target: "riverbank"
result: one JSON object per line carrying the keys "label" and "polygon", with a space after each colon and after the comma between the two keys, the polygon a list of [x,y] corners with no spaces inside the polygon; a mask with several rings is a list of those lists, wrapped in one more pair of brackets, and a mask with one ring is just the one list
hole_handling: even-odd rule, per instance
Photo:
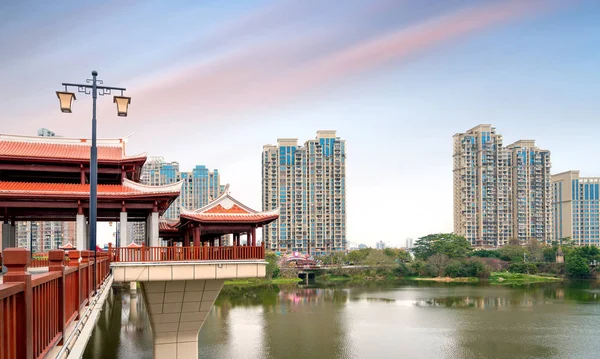
{"label": "riverbank", "polygon": [[[346,276],[324,275],[316,277],[316,283],[323,285],[335,285],[344,283],[353,284],[367,284],[375,282],[384,283],[396,282],[403,280],[428,282],[451,283],[487,283],[497,285],[524,285],[540,283],[559,282],[564,279],[548,275],[535,275],[505,272],[492,272],[488,279],[481,279],[473,277],[401,277],[390,275],[369,276],[367,275],[350,275]],[[246,279],[225,281],[225,287],[256,287],[270,285],[293,285],[304,282],[299,278],[281,278],[267,279],[257,278],[255,279]]]}
{"label": "riverbank", "polygon": [[540,283],[553,282],[559,282],[564,279],[548,275],[547,276],[541,275],[535,275],[515,273],[505,272],[492,272],[489,281],[491,284],[512,285],[520,285]]}
{"label": "riverbank", "polygon": [[276,278],[272,279],[260,278],[255,278],[257,279],[251,278],[253,279],[228,280],[224,281],[224,286],[228,286],[232,287],[236,286],[241,287],[248,287],[270,285],[279,285],[296,284],[302,282],[302,279],[298,278]]}

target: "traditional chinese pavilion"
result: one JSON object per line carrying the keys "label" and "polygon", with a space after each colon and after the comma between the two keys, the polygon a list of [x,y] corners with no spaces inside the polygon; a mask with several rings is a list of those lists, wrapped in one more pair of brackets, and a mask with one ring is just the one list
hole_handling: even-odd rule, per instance
{"label": "traditional chinese pavilion", "polygon": [[183,242],[183,246],[188,247],[192,243],[196,246],[211,246],[215,245],[222,246],[223,235],[233,234],[233,246],[241,246],[240,235],[246,235],[246,246],[256,246],[256,229],[275,221],[279,216],[279,210],[259,212],[241,203],[230,195],[229,186],[226,186],[224,191],[220,196],[204,207],[194,210],[181,209],[179,221],[170,221],[162,220],[160,224],[160,237],[164,239],[170,239],[176,242]]}
{"label": "traditional chinese pavilion", "polygon": [[[76,249],[87,249],[87,220],[89,204],[90,140],[77,138],[0,135],[0,214],[3,218],[2,235],[2,248],[16,247],[15,221],[76,221]],[[97,141],[98,155],[98,221],[111,221],[120,222],[121,245],[127,245],[127,221],[143,221],[147,222],[146,241],[149,246],[159,246],[159,217],[180,194],[182,182],[161,186],[150,186],[139,183],[142,166],[146,160],[146,154],[126,155],[126,145],[128,138],[119,139],[101,139]]]}

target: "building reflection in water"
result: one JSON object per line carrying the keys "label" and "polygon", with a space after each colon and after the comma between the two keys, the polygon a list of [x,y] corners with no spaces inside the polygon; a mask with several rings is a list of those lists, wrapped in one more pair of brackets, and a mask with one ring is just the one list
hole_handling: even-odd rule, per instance
{"label": "building reflection in water", "polygon": [[[379,286],[347,289],[279,287],[246,288],[224,287],[200,332],[199,339],[200,358],[286,358],[290,357],[333,358],[388,358],[392,357],[453,358],[508,357],[512,358],[581,357],[596,357],[600,346],[588,341],[597,330],[597,318],[600,314],[600,306],[584,305],[600,302],[600,283],[585,282],[515,288],[504,286],[465,286],[408,284],[392,287]],[[142,293],[130,294],[128,287],[111,293],[83,358],[152,359],[152,336],[144,304]]]}

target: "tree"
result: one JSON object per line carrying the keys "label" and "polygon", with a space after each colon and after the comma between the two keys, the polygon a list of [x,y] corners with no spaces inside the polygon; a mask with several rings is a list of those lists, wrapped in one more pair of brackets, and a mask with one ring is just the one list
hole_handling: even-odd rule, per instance
{"label": "tree", "polygon": [[350,263],[357,264],[362,264],[365,260],[369,254],[372,249],[370,248],[363,248],[365,249],[354,250],[349,252],[346,258]]}
{"label": "tree", "polygon": [[524,262],[524,253],[527,258],[529,256],[529,252],[526,247],[518,245],[508,245],[498,249],[498,253],[500,254],[500,259],[507,261],[516,262]]}
{"label": "tree", "polygon": [[364,264],[371,266],[388,265],[394,264],[395,263],[394,259],[384,254],[384,252],[380,250],[373,250],[368,253],[368,254],[365,260],[364,259]]}
{"label": "tree", "polygon": [[549,262],[552,263],[556,261],[556,256],[558,248],[558,246],[549,246],[543,248],[543,257],[545,262]]}
{"label": "tree", "polygon": [[400,262],[407,262],[411,259],[410,255],[407,251],[403,249],[393,248],[387,248],[383,250],[383,252],[386,256],[390,257]]}
{"label": "tree", "polygon": [[580,256],[576,254],[572,253],[566,259],[566,268],[567,274],[571,277],[578,278],[582,278],[590,276],[590,268],[586,260]]}
{"label": "tree", "polygon": [[267,252],[265,256],[265,260],[267,261],[266,272],[266,276],[268,279],[277,278],[279,275],[280,269],[278,263],[278,257],[275,253],[271,252]]}
{"label": "tree", "polygon": [[429,265],[435,276],[442,276],[444,273],[445,269],[449,262],[449,257],[444,254],[434,254],[427,259],[427,264]]}
{"label": "tree", "polygon": [[460,258],[464,257],[472,251],[472,248],[469,242],[463,237],[450,233],[445,234],[432,234],[418,239],[413,247],[413,251],[416,257],[424,260],[435,254],[440,254],[445,255],[450,258]]}

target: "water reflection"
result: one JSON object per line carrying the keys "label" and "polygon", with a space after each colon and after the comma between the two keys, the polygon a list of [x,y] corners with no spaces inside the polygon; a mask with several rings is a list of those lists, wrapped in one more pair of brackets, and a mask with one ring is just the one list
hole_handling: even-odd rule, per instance
{"label": "water reflection", "polygon": [[[600,311],[600,300],[600,285],[594,281],[513,288],[504,286],[404,283],[395,285],[343,288],[270,287],[258,288],[224,288],[198,336],[200,358],[292,358],[301,357],[326,358],[511,358],[595,358],[600,350],[600,343],[589,338],[595,338]],[[141,294],[130,296],[128,289],[113,293],[87,349],[85,358],[151,358],[152,338]]]}

